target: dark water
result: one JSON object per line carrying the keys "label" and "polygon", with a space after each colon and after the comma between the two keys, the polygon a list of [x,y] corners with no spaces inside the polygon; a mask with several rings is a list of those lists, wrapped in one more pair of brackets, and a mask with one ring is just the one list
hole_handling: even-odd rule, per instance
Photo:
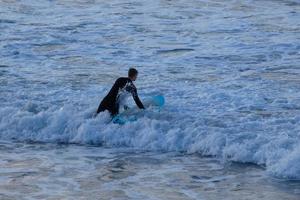
{"label": "dark water", "polygon": [[40,144],[8,143],[1,142],[0,169],[0,199],[220,199],[290,199],[299,199],[300,191],[299,182],[285,181],[272,178],[266,175],[263,168],[255,165],[234,163],[222,164],[218,159],[210,157],[202,157],[198,155],[188,155],[180,153],[159,153],[120,148],[116,149],[87,146]]}

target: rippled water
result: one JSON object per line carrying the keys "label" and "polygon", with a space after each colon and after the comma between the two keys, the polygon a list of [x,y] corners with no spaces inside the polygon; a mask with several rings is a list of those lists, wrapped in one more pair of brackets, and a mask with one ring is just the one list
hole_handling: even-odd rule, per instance
{"label": "rippled water", "polygon": [[[89,0],[32,1],[28,0],[14,1],[1,0],[0,8],[0,139],[4,141],[60,143],[93,144],[109,148],[113,151],[121,152],[124,147],[157,153],[168,152],[188,154],[195,153],[212,156],[223,163],[234,161],[241,163],[254,163],[263,167],[262,173],[270,178],[289,179],[300,179],[300,75],[300,13],[300,4],[297,0],[249,1],[147,1],[95,1]],[[164,94],[167,101],[165,108],[159,112],[152,108],[138,114],[139,120],[122,126],[108,124],[109,119],[107,115],[100,115],[96,118],[92,117],[100,101],[117,77],[126,75],[126,70],[132,66],[136,66],[140,72],[137,84],[141,98],[145,99],[155,94]],[[5,154],[9,160],[13,154]],[[184,166],[187,160],[180,163]]]}
{"label": "rippled water", "polygon": [[218,199],[222,196],[222,199],[281,199],[298,200],[300,189],[298,182],[290,182],[271,179],[265,175],[260,167],[253,165],[243,165],[235,163],[224,165],[214,158],[194,155],[187,156],[181,153],[165,153],[137,151],[121,148],[117,149],[88,146],[79,146],[27,144],[0,142],[1,151],[0,174],[0,199],[7,199],[133,199]]}

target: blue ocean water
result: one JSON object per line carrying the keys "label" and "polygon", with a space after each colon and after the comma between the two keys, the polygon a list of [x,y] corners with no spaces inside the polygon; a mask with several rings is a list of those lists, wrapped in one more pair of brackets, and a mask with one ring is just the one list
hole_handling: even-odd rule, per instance
{"label": "blue ocean water", "polygon": [[[183,0],[173,1],[140,1],[57,0],[20,0],[18,1],[0,1],[0,139],[3,141],[59,143],[103,146],[115,149],[127,147],[144,151],[157,152],[182,152],[188,155],[195,153],[204,156],[214,156],[221,162],[253,163],[262,166],[270,177],[286,180],[300,179],[300,26],[300,2],[295,0],[229,1],[214,1],[210,0],[196,1]],[[140,113],[137,121],[121,126],[109,123],[108,113],[92,117],[98,105],[117,77],[125,76],[129,67],[136,67],[140,73],[136,84],[142,100],[161,93],[166,97],[165,107],[161,110],[149,109]]]}

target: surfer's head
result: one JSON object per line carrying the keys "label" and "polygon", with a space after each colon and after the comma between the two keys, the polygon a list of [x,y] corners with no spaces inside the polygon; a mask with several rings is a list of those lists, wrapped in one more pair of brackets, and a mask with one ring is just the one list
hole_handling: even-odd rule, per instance
{"label": "surfer's head", "polygon": [[133,81],[135,81],[137,79],[138,71],[134,68],[130,68],[128,71],[128,77]]}

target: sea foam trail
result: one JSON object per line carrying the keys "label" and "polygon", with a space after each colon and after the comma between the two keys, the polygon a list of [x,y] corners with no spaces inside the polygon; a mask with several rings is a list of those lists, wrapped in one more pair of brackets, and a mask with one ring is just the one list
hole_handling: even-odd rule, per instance
{"label": "sea foam trail", "polygon": [[[113,147],[127,147],[155,151],[179,151],[189,153],[197,153],[216,156],[226,161],[249,162],[265,165],[268,172],[280,178],[293,179],[300,179],[300,169],[299,138],[282,132],[276,134],[270,131],[274,128],[260,130],[262,126],[269,126],[279,119],[266,119],[262,121],[250,115],[246,117],[241,115],[240,121],[236,119],[229,119],[236,115],[227,112],[227,116],[209,116],[206,112],[196,113],[190,113],[181,105],[176,103],[176,98],[170,100],[162,110],[151,108],[137,113],[138,120],[124,125],[111,124],[109,113],[102,113],[95,118],[94,115],[99,99],[92,95],[89,101],[83,95],[75,94],[78,98],[77,102],[67,101],[61,104],[41,106],[30,101],[19,108],[6,106],[0,109],[0,139],[9,140],[61,143],[92,144]],[[224,99],[223,93],[211,95]],[[85,99],[84,103],[80,102]]]}

